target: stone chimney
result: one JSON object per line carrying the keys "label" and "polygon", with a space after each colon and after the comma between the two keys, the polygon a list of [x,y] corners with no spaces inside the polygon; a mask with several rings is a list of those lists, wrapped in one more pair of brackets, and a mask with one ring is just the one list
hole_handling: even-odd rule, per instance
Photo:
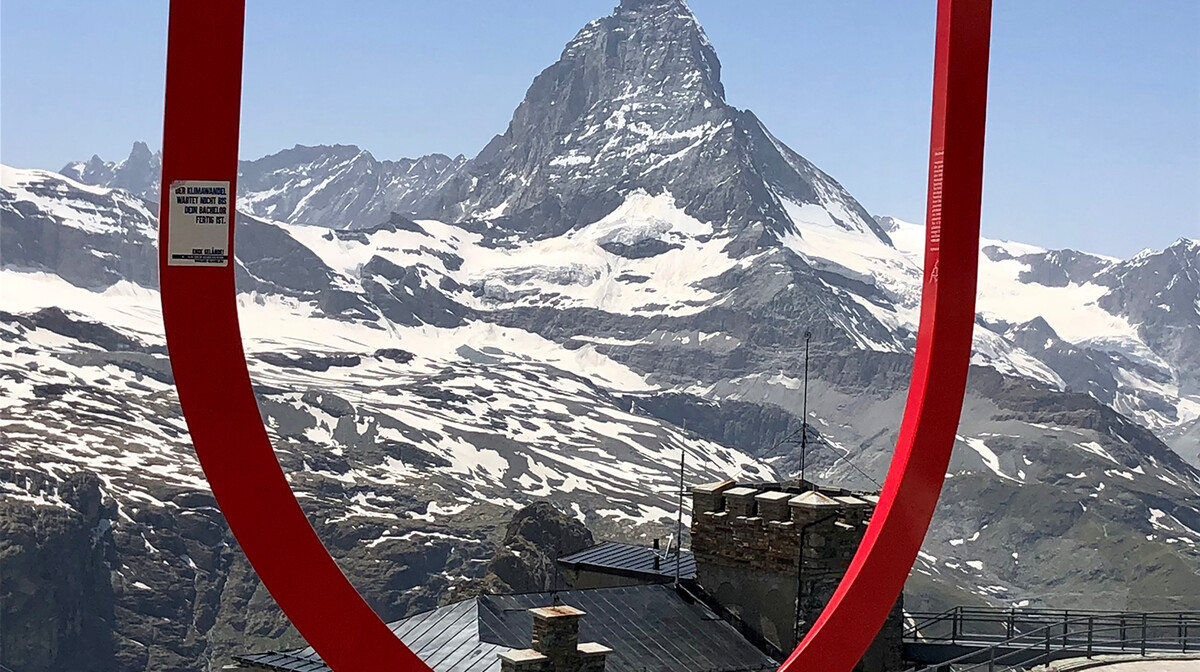
{"label": "stone chimney", "polygon": [[579,621],[586,613],[571,606],[562,605],[530,609],[533,618],[532,648],[501,653],[501,672],[604,672],[607,654],[611,652],[609,648],[597,643],[579,643]]}

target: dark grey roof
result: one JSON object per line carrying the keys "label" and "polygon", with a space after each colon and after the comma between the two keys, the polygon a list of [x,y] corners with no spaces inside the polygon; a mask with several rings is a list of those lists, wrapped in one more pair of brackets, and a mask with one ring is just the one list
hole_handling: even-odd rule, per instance
{"label": "dark grey roof", "polygon": [[[390,629],[415,653],[437,672],[499,672],[498,653],[512,648],[481,640],[479,626],[479,600],[471,599],[445,607],[426,612],[389,624]],[[299,651],[243,655],[234,657],[238,662],[291,672],[331,672],[312,648],[308,647]]]}
{"label": "dark grey roof", "polygon": [[[606,667],[607,672],[729,672],[736,670],[774,670],[779,665],[747,641],[731,626],[703,605],[680,596],[672,587],[665,585],[641,585],[637,586],[559,592],[559,602],[587,612],[580,622],[580,641],[598,642],[611,648]],[[486,596],[478,599],[488,608],[480,613],[480,632],[485,640],[499,642],[516,649],[530,646],[532,616],[527,609],[551,604],[550,593],[534,594]]]}
{"label": "dark grey roof", "polygon": [[330,672],[325,663],[308,648],[306,656],[304,652],[272,652],[261,654],[254,654],[239,656],[234,656],[235,661],[275,670],[286,670],[294,672]]}
{"label": "dark grey roof", "polygon": [[[563,565],[590,567],[622,574],[636,574],[674,578],[676,568],[676,552],[671,550],[665,557],[660,555],[659,569],[654,568],[655,555],[662,552],[649,547],[613,542],[605,542],[559,559]],[[681,578],[686,580],[695,578],[695,559],[691,552],[683,551],[679,558]]]}
{"label": "dark grey roof", "polygon": [[[646,585],[629,587],[559,592],[558,601],[587,612],[579,624],[581,641],[598,642],[612,648],[605,672],[726,672],[775,669],[779,664],[758,650],[709,609],[676,593],[674,589],[665,585]],[[527,609],[552,605],[554,598],[549,592],[528,594],[483,596],[421,614],[393,623],[390,627],[437,672],[499,672],[498,652],[531,646],[532,617]],[[236,656],[239,662],[292,672],[330,672],[310,648],[288,653],[271,653]]]}

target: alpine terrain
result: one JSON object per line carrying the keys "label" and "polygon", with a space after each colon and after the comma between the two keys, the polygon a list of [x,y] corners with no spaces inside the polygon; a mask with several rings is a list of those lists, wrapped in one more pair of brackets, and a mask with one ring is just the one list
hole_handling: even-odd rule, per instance
{"label": "alpine terrain", "polygon": [[[387,621],[485,590],[542,590],[553,577],[553,558],[599,539],[664,540],[676,530],[680,460],[687,486],[733,477],[749,481],[799,477],[806,333],[810,339],[806,479],[876,490],[887,469],[907,390],[922,275],[923,226],[869,213],[839,183],[775,137],[753,113],[726,102],[717,54],[684,0],[625,0],[610,15],[587,24],[532,84],[507,128],[471,159],[437,155],[383,162],[357,146],[296,147],[240,165],[236,259],[242,332],[263,418],[302,505],[349,577]],[[239,553],[203,479],[176,400],[158,309],[156,245],[160,158],[139,142],[124,162],[75,162],[58,173],[4,166],[0,186],[0,429],[0,664],[28,672],[64,669],[141,671],[219,669],[233,652],[298,644],[294,633]],[[1200,242],[1185,240],[1126,260],[997,240],[983,242],[973,365],[959,439],[937,517],[906,593],[910,610],[976,603],[1107,609],[1200,609]]]}

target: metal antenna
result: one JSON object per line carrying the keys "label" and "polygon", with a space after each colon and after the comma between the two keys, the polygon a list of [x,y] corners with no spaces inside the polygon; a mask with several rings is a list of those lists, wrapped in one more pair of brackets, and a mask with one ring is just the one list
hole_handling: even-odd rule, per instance
{"label": "metal antenna", "polygon": [[[682,539],[682,517],[684,501],[684,484],[685,472],[686,444],[681,441],[681,454],[679,478],[679,488],[678,511],[676,536],[678,540],[676,546],[675,580],[674,585],[677,589],[680,585],[681,571]],[[686,434],[686,418],[684,424],[684,430]]]}
{"label": "metal antenna", "polygon": [[809,345],[812,335],[809,330],[804,333],[805,344],[804,377],[802,411],[803,412],[801,434],[800,459],[800,472],[801,486],[803,487],[805,483],[807,432],[807,404],[808,388],[809,366]]}
{"label": "metal antenna", "polygon": [[561,536],[555,548],[552,560],[553,568],[551,591],[552,606],[559,605],[558,585],[559,583],[559,570],[558,559],[560,552],[560,547],[562,542]]}

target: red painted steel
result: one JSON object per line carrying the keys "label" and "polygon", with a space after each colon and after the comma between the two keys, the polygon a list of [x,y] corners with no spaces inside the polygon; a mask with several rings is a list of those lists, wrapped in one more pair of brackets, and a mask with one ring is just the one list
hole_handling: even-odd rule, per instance
{"label": "red painted steel", "polygon": [[885,621],[913,565],[935,509],[953,447],[965,391],[974,326],[991,14],[991,0],[939,0],[936,38],[924,283],[916,353],[908,398],[892,463],[876,510],[849,569],[828,605],[780,672],[849,672],[858,663]]}
{"label": "red painted steel", "polygon": [[[256,572],[291,621],[334,671],[340,672],[431,671],[388,629],[347,580],[319,540],[293,494],[273,452],[254,397],[242,347],[237,313],[233,261],[226,267],[169,266],[167,262],[170,185],[177,180],[227,180],[236,194],[237,160],[242,64],[244,0],[171,0],[169,17],[159,261],[163,314],[173,372],[193,444],[226,520]],[[227,250],[233,250],[233,225]]]}
{"label": "red painted steel", "polygon": [[[170,187],[175,180],[226,180],[236,194],[244,0],[172,0],[170,7],[160,235],[160,270],[164,321],[176,384],[193,443],[227,521],[262,581],[300,632],[335,672],[392,670],[431,671],[379,619],[338,569],[302,512],[274,455],[253,395],[237,322],[234,264],[218,268],[171,266],[167,263]],[[991,0],[939,0],[931,145],[925,284],[911,388],[893,462],[878,506],[862,544],[833,599],[780,672],[849,671],[860,660],[899,595],[927,529],[942,485],[962,407],[974,320]],[[233,251],[232,225],[227,250]]]}

